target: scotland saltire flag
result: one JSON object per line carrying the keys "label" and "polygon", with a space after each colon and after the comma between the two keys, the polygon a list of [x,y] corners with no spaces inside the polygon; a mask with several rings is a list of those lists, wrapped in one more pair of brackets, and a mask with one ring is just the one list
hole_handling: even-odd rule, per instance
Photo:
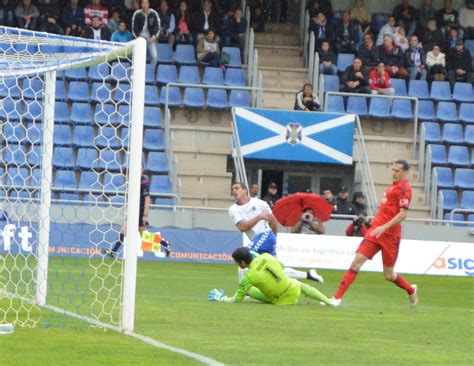
{"label": "scotland saltire flag", "polygon": [[352,160],[355,115],[350,114],[323,113],[245,108],[234,108],[234,117],[239,140],[241,153],[244,158],[322,163],[352,165]]}

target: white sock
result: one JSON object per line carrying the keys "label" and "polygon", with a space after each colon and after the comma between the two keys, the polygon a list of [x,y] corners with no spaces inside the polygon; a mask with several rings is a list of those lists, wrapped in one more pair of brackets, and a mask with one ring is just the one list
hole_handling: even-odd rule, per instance
{"label": "white sock", "polygon": [[244,276],[247,272],[248,270],[247,268],[243,269],[242,268],[238,268],[238,274],[239,284],[240,284]]}
{"label": "white sock", "polygon": [[285,267],[284,269],[284,273],[291,278],[298,279],[306,279],[307,277],[307,273],[305,272],[296,270],[290,267]]}

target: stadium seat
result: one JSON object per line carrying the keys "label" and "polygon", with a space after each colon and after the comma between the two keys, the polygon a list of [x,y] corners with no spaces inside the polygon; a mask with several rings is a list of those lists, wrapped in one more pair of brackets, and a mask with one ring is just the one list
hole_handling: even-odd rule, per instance
{"label": "stadium seat", "polygon": [[109,77],[112,81],[116,81],[124,83],[129,83],[131,76],[131,65],[127,62],[114,62],[111,68],[111,72]]}
{"label": "stadium seat", "polygon": [[41,176],[42,172],[41,169],[37,168],[36,168],[32,170],[32,172],[30,182],[30,186],[35,187],[39,187],[41,180]]}
{"label": "stadium seat", "polygon": [[99,155],[98,159],[95,164],[94,168],[101,170],[106,170],[112,172],[119,171],[123,168],[122,159],[119,151],[114,150],[110,149],[104,149],[99,151]]}
{"label": "stadium seat", "polygon": [[205,106],[205,102],[204,93],[203,89],[199,88],[186,87],[184,92],[183,105],[186,108],[204,108]]}
{"label": "stadium seat", "polygon": [[70,120],[70,116],[68,104],[64,102],[55,102],[55,122],[58,123],[68,123]]}
{"label": "stadium seat", "polygon": [[43,140],[43,136],[42,124],[36,123],[28,123],[26,126],[26,140],[27,140],[29,144],[35,145],[39,145]]}
{"label": "stadium seat", "polygon": [[456,166],[461,167],[466,167],[470,165],[468,148],[465,146],[450,146],[448,154],[448,164],[449,164],[456,167]]}
{"label": "stadium seat", "polygon": [[371,20],[370,27],[372,31],[374,34],[378,34],[382,26],[386,24],[390,15],[391,14],[385,13],[374,13]]}
{"label": "stadium seat", "polygon": [[30,180],[30,172],[28,168],[9,167],[7,171],[6,181],[6,185],[19,188],[20,187],[24,187],[29,186]]}
{"label": "stadium seat", "polygon": [[94,162],[98,159],[98,153],[96,149],[92,148],[79,148],[78,151],[76,164],[76,168],[83,170],[89,170],[94,166]]}
{"label": "stadium seat", "polygon": [[156,194],[165,193],[172,193],[171,184],[169,177],[165,175],[155,175],[151,177],[150,188],[150,193],[156,195]]}
{"label": "stadium seat", "polygon": [[469,190],[474,190],[474,169],[469,169],[459,168],[455,170],[454,177],[454,184],[458,189]]}
{"label": "stadium seat", "polygon": [[160,128],[162,127],[161,118],[161,112],[160,108],[156,107],[145,106],[144,111],[144,126],[148,128]]}
{"label": "stadium seat", "polygon": [[[181,105],[181,96],[179,87],[169,87],[168,98],[168,106],[171,107],[180,107]],[[167,93],[166,94],[167,89],[168,88],[164,87],[161,89],[160,98],[160,104],[162,105],[166,105]]]}
{"label": "stadium seat", "polygon": [[149,105],[154,106],[159,105],[159,99],[158,88],[154,85],[146,85],[145,88],[145,99],[144,101],[145,105]]}
{"label": "stadium seat", "polygon": [[145,83],[148,84],[155,84],[156,80],[155,81],[156,76],[156,72],[153,64],[146,64],[145,75]]}
{"label": "stadium seat", "polygon": [[14,121],[20,121],[21,115],[21,101],[19,100],[14,100],[10,98],[7,98],[3,99],[3,105],[1,109],[0,107],[0,119],[5,121],[5,120],[13,122]]}
{"label": "stadium seat", "polygon": [[436,171],[437,181],[435,182],[437,189],[454,189],[453,177],[451,168],[443,167],[434,167],[432,171]]}
{"label": "stadium seat", "polygon": [[474,146],[474,125],[468,125],[465,130],[464,137],[464,142],[470,145]]}
{"label": "stadium seat", "polygon": [[355,55],[351,53],[350,54],[346,53],[339,53],[337,56],[337,68],[339,72],[344,72],[348,66],[351,66]]}
{"label": "stadium seat", "polygon": [[451,211],[454,209],[459,207],[458,198],[457,192],[454,190],[441,190],[440,189],[439,194],[443,199],[443,210],[444,212]]}
{"label": "stadium seat", "polygon": [[29,151],[27,154],[27,159],[28,165],[32,167],[34,166],[38,166],[41,162],[41,146],[37,145],[33,145],[35,146],[31,146]]}
{"label": "stadium seat", "polygon": [[154,203],[157,205],[170,206],[174,206],[174,200],[171,198],[167,198],[157,197]]}
{"label": "stadium seat", "polygon": [[405,120],[413,120],[414,116],[412,108],[412,103],[410,100],[400,99],[394,99],[393,101],[391,115],[395,118]]}
{"label": "stadium seat", "polygon": [[[444,220],[449,221],[447,220],[456,221],[465,221],[464,216],[462,213],[456,213],[452,214],[448,212],[444,214]],[[461,227],[466,225],[458,223],[452,223],[454,224],[449,224],[455,227]]]}
{"label": "stadium seat", "polygon": [[70,118],[73,123],[78,124],[91,124],[93,120],[91,107],[89,103],[73,103],[71,109],[71,116]]}
{"label": "stadium seat", "polygon": [[144,132],[143,145],[143,149],[147,151],[163,151],[165,147],[164,142],[164,135],[162,130],[154,129],[145,129]]}
{"label": "stadium seat", "polygon": [[344,101],[342,96],[329,95],[328,99],[327,112],[341,113],[345,113]]}
{"label": "stadium seat", "polygon": [[436,101],[451,101],[452,99],[450,83],[447,81],[433,81],[431,85],[431,90],[430,97]]}
{"label": "stadium seat", "polygon": [[417,97],[420,99],[430,99],[430,93],[429,95],[428,85],[427,81],[423,80],[410,80],[409,86],[408,95],[413,97]]}
{"label": "stadium seat", "polygon": [[63,101],[67,100],[67,95],[66,91],[65,82],[62,80],[56,80],[55,99],[57,101]]}
{"label": "stadium seat", "polygon": [[425,122],[421,125],[424,130],[425,134],[425,143],[440,143],[442,142],[442,138],[440,124],[435,122]]}
{"label": "stadium seat", "polygon": [[459,120],[462,122],[467,123],[474,124],[474,103],[461,103],[461,104],[459,112]]}
{"label": "stadium seat", "polygon": [[472,165],[470,166],[474,168],[474,148],[472,148],[471,151],[471,164],[469,165]]}
{"label": "stadium seat", "polygon": [[66,189],[77,189],[77,183],[76,174],[74,171],[66,170],[56,170],[55,175],[53,187],[59,189],[63,190]]}
{"label": "stadium seat", "polygon": [[167,173],[168,171],[168,161],[166,153],[162,152],[149,152],[148,157],[145,169],[147,172],[154,173]]}
{"label": "stadium seat", "polygon": [[90,102],[89,87],[88,83],[80,81],[71,81],[69,84],[69,88],[68,95],[67,97],[69,101],[82,102]]}
{"label": "stadium seat", "polygon": [[347,108],[346,112],[348,113],[355,114],[359,115],[360,117],[364,117],[368,115],[367,100],[367,98],[363,97],[350,96],[348,99],[347,104]]}
{"label": "stadium seat", "polygon": [[19,166],[23,166],[27,165],[27,155],[25,146],[21,145],[8,145],[4,150],[3,159],[4,163],[8,164],[9,165]]}
{"label": "stadium seat", "polygon": [[444,122],[458,122],[459,120],[457,115],[456,104],[453,102],[439,102],[438,105],[437,110],[437,114],[436,116],[437,120]]}
{"label": "stadium seat", "polygon": [[206,67],[204,71],[203,80],[202,80],[204,84],[211,85],[224,85],[224,74],[222,69],[215,67]]}
{"label": "stadium seat", "polygon": [[474,92],[473,87],[471,83],[468,83],[456,82],[454,86],[453,95],[453,99],[458,102],[474,102]]}
{"label": "stadium seat", "polygon": [[469,214],[467,218],[468,223],[469,222],[468,226],[472,228],[473,226],[474,228],[474,214]]}
{"label": "stadium seat", "polygon": [[105,63],[103,63],[98,65],[94,65],[90,67],[88,73],[88,77],[91,82],[101,82],[104,80],[109,78],[110,74],[110,69],[109,64]]}
{"label": "stadium seat", "polygon": [[[123,128],[125,127],[121,128],[120,137],[122,141],[123,146],[126,150],[127,149],[129,148],[129,128]],[[126,161],[125,163],[127,163]]]}
{"label": "stadium seat", "polygon": [[76,193],[64,192],[60,192],[58,198],[59,200],[64,201],[60,203],[63,205],[73,204],[77,204],[78,203],[74,201],[81,201],[80,194]]}
{"label": "stadium seat", "polygon": [[123,126],[128,126],[130,123],[130,116],[131,118],[130,111],[130,105],[120,105],[118,109],[116,120],[118,125]]}
{"label": "stadium seat", "polygon": [[244,90],[231,90],[229,98],[229,106],[230,108],[237,107],[250,107],[250,96],[248,91]]}
{"label": "stadium seat", "polygon": [[102,186],[100,182],[100,176],[97,172],[91,171],[85,171],[81,173],[79,184],[79,189],[94,190],[101,190]]}
{"label": "stadium seat", "polygon": [[376,97],[378,98],[372,98],[370,101],[369,114],[371,117],[382,118],[386,118],[390,117],[390,100],[387,98],[382,98]]}
{"label": "stadium seat", "polygon": [[43,82],[41,79],[37,78],[24,78],[22,84],[22,94],[25,99],[34,99],[38,100],[42,99],[43,86]]}
{"label": "stadium seat", "polygon": [[443,128],[443,132],[442,137],[443,142],[449,144],[462,144],[464,143],[462,127],[460,124],[446,123]]}
{"label": "stadium seat", "polygon": [[54,150],[52,162],[53,166],[54,167],[58,169],[72,169],[75,167],[74,158],[74,151],[72,148],[66,147],[55,147]]}
{"label": "stadium seat", "polygon": [[91,99],[91,100],[98,103],[111,102],[112,100],[112,89],[110,84],[108,83],[95,82],[92,84]]}
{"label": "stadium seat", "polygon": [[225,109],[228,107],[227,98],[227,94],[226,90],[222,89],[209,89],[207,95],[207,99],[206,104],[208,108],[213,109]]}
{"label": "stadium seat", "polygon": [[125,191],[125,180],[123,175],[121,174],[105,172],[104,176],[103,189],[107,191]]}
{"label": "stadium seat", "polygon": [[246,86],[246,80],[244,70],[240,69],[236,69],[230,68],[226,70],[225,77],[225,85],[230,86]]}
{"label": "stadium seat", "polygon": [[103,195],[89,193],[84,195],[83,202],[84,205],[99,206],[105,201],[105,196]]}
{"label": "stadium seat", "polygon": [[94,117],[95,122],[100,125],[110,125],[114,126],[118,124],[116,108],[116,106],[112,104],[97,104],[95,108],[95,112]]}
{"label": "stadium seat", "polygon": [[400,96],[407,96],[407,92],[406,81],[403,79],[399,79],[393,78],[389,81],[391,81],[391,85],[395,90],[395,95]]}
{"label": "stadium seat", "polygon": [[113,205],[121,205],[125,204],[125,197],[124,195],[116,194],[118,195],[109,196],[110,203]]}
{"label": "stadium seat", "polygon": [[122,141],[118,135],[119,131],[115,128],[111,127],[99,127],[97,134],[94,140],[96,146],[100,148],[118,149],[122,147]]}
{"label": "stadium seat", "polygon": [[468,209],[470,210],[474,209],[474,191],[463,191],[461,195],[461,200],[460,207],[464,209]]}
{"label": "stadium seat", "polygon": [[157,43],[158,57],[158,63],[161,64],[165,64],[174,63],[172,46],[173,45]]}
{"label": "stadium seat", "polygon": [[3,124],[2,133],[3,137],[8,143],[9,144],[20,144],[25,143],[26,130],[23,124],[15,122],[11,123],[12,122],[7,122]]}
{"label": "stadium seat", "polygon": [[240,68],[241,66],[241,53],[239,48],[237,47],[224,47],[222,50],[222,54],[227,53],[230,57],[229,63],[225,66],[228,67],[233,67]]}
{"label": "stadium seat", "polygon": [[86,68],[84,67],[82,68],[72,68],[65,70],[64,75],[66,79],[67,80],[86,81],[88,77]]}
{"label": "stadium seat", "polygon": [[420,100],[419,103],[419,119],[423,121],[431,121],[436,119],[436,116],[433,102],[428,100]]}
{"label": "stadium seat", "polygon": [[200,78],[199,71],[197,66],[181,66],[179,72],[178,82],[181,83],[196,84],[200,84]]}
{"label": "stadium seat", "polygon": [[465,48],[469,50],[472,58],[473,56],[474,58],[474,40],[466,40],[465,43]]}
{"label": "stadium seat", "polygon": [[193,45],[178,44],[176,47],[175,58],[175,60],[178,64],[183,65],[197,65],[195,50]]}
{"label": "stadium seat", "polygon": [[1,79],[0,80],[0,97],[3,98],[9,97],[15,99],[20,98],[21,94],[20,86],[18,85],[20,81],[16,79],[18,78],[3,78]]}
{"label": "stadium seat", "polygon": [[176,83],[178,80],[177,69],[175,65],[158,65],[156,82],[159,84],[165,85],[169,83]]}
{"label": "stadium seat", "polygon": [[119,83],[115,89],[113,100],[118,104],[122,103],[127,104],[131,103],[132,92],[130,84],[122,83],[120,85]]}
{"label": "stadium seat", "polygon": [[55,146],[72,146],[72,141],[71,128],[67,125],[56,125],[54,128],[53,141]]}
{"label": "stadium seat", "polygon": [[23,110],[23,119],[27,121],[34,121],[38,123],[41,123],[43,118],[43,109],[42,102],[41,102],[34,100],[32,101],[28,101],[24,103]]}
{"label": "stadium seat", "polygon": [[322,91],[326,92],[330,91],[339,92],[340,88],[340,84],[339,77],[336,75],[323,75],[324,86],[324,90]]}
{"label": "stadium seat", "polygon": [[447,159],[446,148],[444,145],[440,145],[430,144],[428,147],[427,151],[432,153],[431,154],[431,159],[432,165],[446,165],[447,163]]}

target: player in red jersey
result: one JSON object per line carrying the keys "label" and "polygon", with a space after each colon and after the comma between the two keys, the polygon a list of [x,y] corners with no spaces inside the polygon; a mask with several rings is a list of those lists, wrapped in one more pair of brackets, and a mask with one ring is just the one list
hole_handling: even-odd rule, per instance
{"label": "player in red jersey", "polygon": [[382,252],[383,268],[385,279],[392,282],[399,287],[407,291],[409,295],[411,307],[415,307],[418,303],[417,285],[411,285],[399,274],[394,271],[394,267],[396,262],[401,238],[401,222],[406,218],[412,195],[411,186],[407,178],[408,172],[410,167],[406,160],[398,160],[393,163],[392,168],[393,183],[385,192],[379,209],[372,222],[371,228],[369,229],[356,252],[356,254],[350,268],[344,275],[341,281],[338,289],[335,295],[332,299],[333,305],[338,306],[341,302],[344,294],[355,280],[361,267],[368,259],[372,259],[375,254],[380,251]]}

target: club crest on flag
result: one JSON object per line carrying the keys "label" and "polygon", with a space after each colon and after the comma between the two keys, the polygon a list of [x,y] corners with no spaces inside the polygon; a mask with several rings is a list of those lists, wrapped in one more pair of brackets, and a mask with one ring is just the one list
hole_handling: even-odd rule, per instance
{"label": "club crest on flag", "polygon": [[291,123],[287,125],[287,129],[286,140],[289,144],[293,146],[302,142],[302,131],[303,127],[298,123]]}

